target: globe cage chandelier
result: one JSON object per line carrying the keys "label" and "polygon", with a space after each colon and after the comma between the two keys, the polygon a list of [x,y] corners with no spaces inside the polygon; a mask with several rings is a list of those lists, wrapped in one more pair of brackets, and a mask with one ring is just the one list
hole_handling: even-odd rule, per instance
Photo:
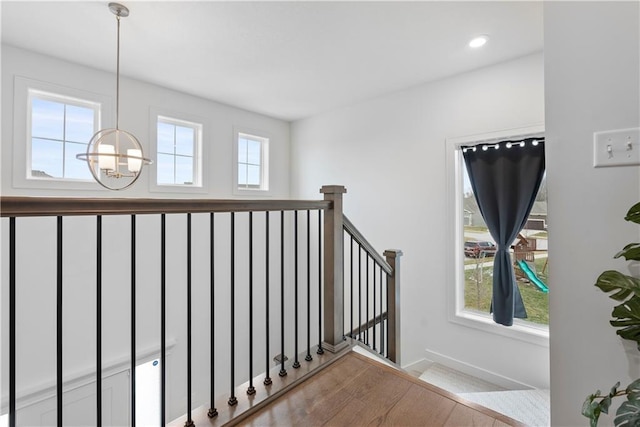
{"label": "globe cage chandelier", "polygon": [[136,137],[129,132],[119,129],[119,98],[120,76],[120,19],[129,15],[129,8],[117,3],[108,3],[109,10],[116,16],[117,24],[117,53],[116,76],[116,104],[115,129],[102,129],[95,133],[89,142],[86,153],[77,154],[75,158],[86,161],[93,176],[98,183],[109,190],[122,190],[131,186],[138,179],[144,165],[153,163],[150,159],[144,157],[142,146]]}

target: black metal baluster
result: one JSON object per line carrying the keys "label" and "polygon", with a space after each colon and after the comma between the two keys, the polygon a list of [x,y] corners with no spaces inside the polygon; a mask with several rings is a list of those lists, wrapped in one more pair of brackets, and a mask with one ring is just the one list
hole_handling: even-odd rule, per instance
{"label": "black metal baluster", "polygon": [[361,269],[362,251],[362,247],[359,243],[358,246],[358,302],[359,306],[358,311],[359,320],[358,325],[358,340],[362,342],[362,333],[361,329],[362,321],[362,278]]}
{"label": "black metal baluster", "polygon": [[230,347],[230,361],[231,365],[230,374],[230,381],[231,395],[228,401],[228,406],[235,406],[238,402],[235,396],[235,383],[234,379],[235,369],[235,327],[234,323],[235,313],[235,213],[231,211],[231,222],[230,226],[231,240],[231,252],[230,250],[231,267],[230,276],[231,280],[230,307],[231,318],[230,333],[231,340]]}
{"label": "black metal baluster", "polygon": [[192,364],[192,342],[191,331],[192,309],[192,297],[191,293],[192,283],[192,228],[191,213],[187,213],[187,419],[185,423],[185,427],[192,427],[195,425],[192,419]]}
{"label": "black metal baluster", "polygon": [[350,315],[351,325],[349,333],[349,337],[353,339],[354,323],[353,325],[354,317],[354,288],[353,284],[354,284],[353,252],[354,240],[352,235],[350,235],[350,295]]}
{"label": "black metal baluster", "polygon": [[370,256],[367,251],[366,256],[366,275],[365,288],[366,292],[365,293],[366,297],[365,306],[366,319],[365,338],[365,344],[369,347],[369,319],[370,321],[369,312],[369,262]]}
{"label": "black metal baluster", "polygon": [[9,410],[8,417],[9,427],[16,427],[16,250],[15,217],[10,217],[9,220]]}
{"label": "black metal baluster", "polygon": [[310,285],[310,210],[307,210],[307,353],[305,357],[305,361],[310,361],[313,359],[310,352],[310,293],[311,289]]}
{"label": "black metal baluster", "polygon": [[266,226],[265,235],[265,309],[265,319],[266,347],[265,358],[266,356],[265,365],[265,378],[263,382],[265,386],[271,385],[272,381],[270,377],[270,344],[269,339],[270,335],[269,320],[270,315],[269,312],[269,286],[270,282],[269,271],[269,237],[270,233],[269,226],[269,211],[265,211],[265,228]]}
{"label": "black metal baluster", "polygon": [[63,335],[63,246],[63,217],[58,215],[57,220],[57,320],[56,318],[57,331],[56,335],[57,339],[56,361],[57,381],[56,385],[57,397],[57,423],[58,427],[63,427]]}
{"label": "black metal baluster", "polygon": [[162,426],[166,426],[166,215],[161,213],[161,332],[160,336],[161,342],[161,363],[161,406],[160,413]]}
{"label": "black metal baluster", "polygon": [[285,305],[284,288],[285,279],[284,276],[284,211],[281,211],[280,222],[281,227],[280,228],[281,236],[280,234],[281,250],[280,264],[281,282],[281,328],[281,368],[279,374],[282,377],[287,375],[287,371],[285,369],[285,349],[284,332],[285,328],[284,324],[285,316],[285,312],[284,303]]}
{"label": "black metal baluster", "polygon": [[215,258],[214,254],[215,230],[214,214],[212,211],[210,214],[210,390],[210,407],[207,414],[210,419],[218,415],[218,412],[215,406],[215,322],[215,268]]}
{"label": "black metal baluster", "polygon": [[252,395],[256,393],[256,390],[253,384],[253,212],[249,212],[249,386],[247,390],[247,395]]}
{"label": "black metal baluster", "polygon": [[96,412],[97,427],[102,427],[102,337],[102,251],[102,215],[96,217],[97,222],[96,227],[96,304]]}
{"label": "black metal baluster", "polygon": [[131,301],[130,305],[131,317],[131,330],[130,334],[131,342],[131,426],[135,427],[136,421],[136,216],[131,214]]}
{"label": "black metal baluster", "polygon": [[[388,359],[389,353],[389,318],[388,320],[389,312],[389,301],[387,297],[386,302],[386,310],[387,314],[386,327],[386,338],[387,342],[386,351],[386,356]],[[388,292],[388,275],[387,275],[385,280],[386,284],[386,292]]]}
{"label": "black metal baluster", "polygon": [[298,360],[298,212],[296,209],[294,212],[294,362],[292,367],[296,369],[300,367],[300,364]]}
{"label": "black metal baluster", "polygon": [[322,345],[322,210],[318,210],[318,339],[319,343],[318,345],[317,354],[325,354]]}
{"label": "black metal baluster", "polygon": [[377,325],[376,318],[376,267],[377,263],[375,261],[373,264],[373,285],[372,289],[373,295],[373,305],[372,303],[373,311],[373,349],[375,352],[376,348],[376,323]]}
{"label": "black metal baluster", "polygon": [[380,332],[380,354],[384,356],[384,344],[385,336],[384,329],[385,321],[382,316],[383,316],[383,271],[381,267],[380,272],[380,313],[381,317]]}

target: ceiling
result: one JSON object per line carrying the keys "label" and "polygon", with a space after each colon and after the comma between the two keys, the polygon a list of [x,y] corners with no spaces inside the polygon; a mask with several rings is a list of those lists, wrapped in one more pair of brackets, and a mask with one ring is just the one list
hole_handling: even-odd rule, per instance
{"label": "ceiling", "polygon": [[[543,47],[542,2],[446,2],[282,2],[138,1],[122,0],[130,10],[130,16],[121,20],[121,73],[126,76],[286,120],[295,120],[413,86],[540,51]],[[107,2],[15,2],[2,0],[2,43],[50,55],[103,70],[115,71],[116,20],[107,7]],[[480,34],[490,35],[489,44],[474,51],[466,45],[471,37]]]}

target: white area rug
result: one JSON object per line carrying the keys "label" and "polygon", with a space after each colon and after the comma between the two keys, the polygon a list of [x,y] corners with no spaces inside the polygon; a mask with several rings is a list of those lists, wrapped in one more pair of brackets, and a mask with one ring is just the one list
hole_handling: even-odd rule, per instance
{"label": "white area rug", "polygon": [[550,404],[550,397],[549,390],[511,390],[509,391],[504,391],[477,393],[459,393],[459,396],[467,400],[474,402],[517,420],[522,422],[528,426],[537,427],[550,426],[550,416],[549,412]]}
{"label": "white area rug", "polygon": [[455,394],[465,399],[491,409],[533,427],[550,426],[550,396],[548,390],[507,390],[502,387],[435,363],[420,375],[420,379]]}

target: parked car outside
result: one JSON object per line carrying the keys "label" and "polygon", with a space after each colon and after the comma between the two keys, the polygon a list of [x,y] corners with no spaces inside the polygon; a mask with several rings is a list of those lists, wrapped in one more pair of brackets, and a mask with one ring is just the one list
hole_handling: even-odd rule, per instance
{"label": "parked car outside", "polygon": [[464,245],[464,252],[465,256],[474,258],[483,257],[490,257],[494,256],[497,249],[494,243],[487,241],[467,241]]}

